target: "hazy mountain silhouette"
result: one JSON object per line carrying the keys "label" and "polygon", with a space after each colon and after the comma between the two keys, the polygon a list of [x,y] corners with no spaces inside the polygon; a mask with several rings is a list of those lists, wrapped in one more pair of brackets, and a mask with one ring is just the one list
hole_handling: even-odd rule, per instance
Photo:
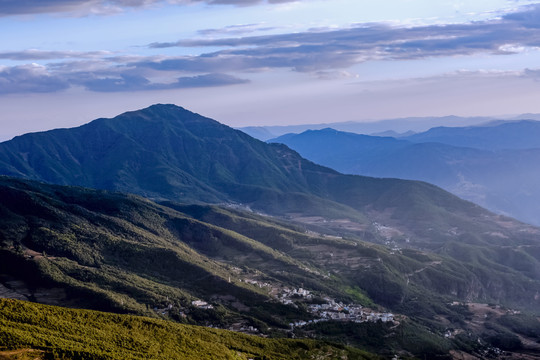
{"label": "hazy mountain silhouette", "polygon": [[356,133],[361,134],[376,135],[390,131],[396,134],[412,135],[406,133],[411,132],[415,133],[425,131],[438,126],[466,126],[483,124],[494,121],[494,118],[488,117],[471,117],[446,116],[442,117],[412,117],[361,122],[357,121],[335,122],[330,123],[314,124],[255,126],[244,127],[238,128],[251,136],[264,141],[290,133],[300,133],[309,130],[320,130],[326,128],[332,128],[341,131]]}
{"label": "hazy mountain silhouette", "polygon": [[[283,143],[297,151],[306,158],[344,173],[380,177],[391,177],[427,181],[499,213],[503,213],[533,224],[540,225],[540,191],[537,185],[540,181],[540,169],[537,165],[540,161],[540,148],[523,149],[523,147],[540,145],[540,122],[528,121],[520,121],[513,123],[501,123],[483,127],[451,128],[436,128],[423,133],[403,138],[378,137],[341,132],[329,129],[286,135],[270,141]],[[446,143],[460,143],[469,147],[451,146]],[[445,143],[430,142],[440,141]]]}
{"label": "hazy mountain silhouette", "polygon": [[424,132],[402,138],[414,142],[435,142],[464,147],[468,147],[492,150],[505,149],[521,149],[540,148],[540,121],[524,120],[518,121],[497,121],[481,126],[457,127],[437,127]]}

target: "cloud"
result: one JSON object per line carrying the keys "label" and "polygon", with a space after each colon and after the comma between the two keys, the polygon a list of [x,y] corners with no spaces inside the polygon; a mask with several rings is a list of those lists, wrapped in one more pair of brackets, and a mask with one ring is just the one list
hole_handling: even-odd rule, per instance
{"label": "cloud", "polygon": [[514,22],[519,24],[524,27],[536,29],[540,28],[540,21],[539,23],[540,15],[540,6],[536,5],[530,5],[525,7],[525,11],[523,11],[507,14],[504,17],[505,20]]}
{"label": "cloud", "polygon": [[317,78],[324,80],[346,79],[358,79],[359,75],[345,71],[341,70],[343,71],[319,71],[314,74]]}
{"label": "cloud", "polygon": [[[113,57],[93,58],[82,60],[71,60],[56,62],[45,65],[40,65],[33,63],[20,66],[0,67],[0,94],[17,93],[55,92],[75,87],[81,87],[94,92],[145,91],[201,87],[211,87],[224,86],[248,83],[250,81],[223,72],[213,71],[183,71],[175,69],[156,70],[146,67],[140,67],[130,63],[136,60],[144,59],[151,62],[154,57],[135,57]],[[60,55],[50,56],[54,58]],[[13,57],[19,59],[18,55]]]}
{"label": "cloud", "polygon": [[[504,55],[533,50],[540,48],[540,32],[534,25],[540,23],[540,5],[525,7],[520,11],[492,20],[461,24],[398,27],[387,24],[376,23],[364,24],[342,29],[320,29],[296,33],[252,36],[233,36],[260,30],[261,26],[257,24],[237,25],[220,29],[208,29],[203,31],[206,35],[227,34],[220,38],[183,39],[170,43],[154,43],[147,46],[151,49],[181,47],[212,48],[210,52],[197,55],[175,56],[156,55],[152,56],[120,55],[103,52],[83,52],[28,50],[16,52],[0,52],[0,58],[22,61],[56,60],[39,68],[34,66],[3,68],[1,75],[4,86],[2,92],[43,91],[57,91],[73,86],[81,86],[92,91],[103,92],[154,90],[207,86],[224,86],[249,82],[241,74],[278,70],[289,70],[311,74],[316,78],[327,79],[346,78],[354,65],[369,61],[391,61],[423,59],[430,57],[448,57],[481,54]],[[155,0],[137,1],[118,0],[114,3],[143,6]],[[20,85],[13,80],[17,75],[20,79]],[[35,87],[29,86],[32,79],[36,81]],[[252,3],[235,1],[237,5]]]}
{"label": "cloud", "polygon": [[113,77],[91,78],[80,80],[74,80],[73,82],[83,86],[90,91],[101,92],[139,91],[162,90],[186,88],[207,87],[223,86],[247,83],[249,81],[225,74],[213,73],[215,74],[206,74],[187,77],[178,77],[174,83],[153,83],[145,77],[139,75],[127,74],[123,74]]}
{"label": "cloud", "polygon": [[233,25],[215,29],[203,29],[198,31],[199,34],[206,36],[241,35],[249,33],[257,32],[268,31],[276,29],[275,27],[271,27],[265,26],[261,24],[241,24],[237,25]]}
{"label": "cloud", "polygon": [[190,2],[204,2],[211,5],[223,5],[246,6],[251,6],[261,4],[280,4],[284,3],[297,2],[301,0],[193,0]]}
{"label": "cloud", "polygon": [[32,49],[28,50],[19,51],[11,52],[0,52],[0,59],[4,59],[20,61],[29,60],[43,60],[64,59],[77,58],[82,59],[86,58],[87,59],[98,58],[112,54],[111,52],[105,51],[80,52],[74,51],[47,51]]}
{"label": "cloud", "polygon": [[244,84],[250,81],[246,79],[242,79],[226,74],[214,73],[212,74],[208,74],[200,75],[189,77],[179,77],[174,85],[175,88],[181,88],[204,87],[212,87],[219,86],[240,84]]}
{"label": "cloud", "polygon": [[268,68],[290,68],[297,71],[310,72],[345,69],[359,63],[372,60],[405,60],[438,57],[464,56],[482,53],[505,55],[524,49],[540,47],[540,5],[527,6],[518,12],[505,15],[501,18],[463,24],[434,25],[409,27],[399,27],[378,23],[369,24],[343,29],[322,30],[273,35],[238,37],[225,37],[214,39],[184,39],[174,42],[148,44],[148,48],[157,49],[175,47],[195,47],[224,48],[221,50],[195,57],[172,60],[166,60],[147,65],[155,69],[164,68],[184,67],[201,71],[209,71],[214,68],[230,71],[257,71]]}
{"label": "cloud", "polygon": [[27,14],[54,13],[64,13],[68,12],[89,13],[97,11],[99,9],[103,9],[105,5],[105,1],[89,0],[47,0],[43,1],[27,0],[3,0],[0,4],[0,16],[18,15]]}
{"label": "cloud", "polygon": [[169,4],[178,5],[187,5],[197,3],[205,3],[209,5],[251,6],[262,4],[275,4],[300,1],[301,0],[2,0],[0,3],[0,16],[22,15],[27,14],[58,13],[67,13],[73,15],[102,14],[112,14],[121,12],[128,8],[137,8]]}
{"label": "cloud", "polygon": [[15,93],[32,93],[55,92],[69,88],[69,83],[59,77],[50,74],[45,67],[35,64],[31,64],[20,66],[0,68],[0,94]]}

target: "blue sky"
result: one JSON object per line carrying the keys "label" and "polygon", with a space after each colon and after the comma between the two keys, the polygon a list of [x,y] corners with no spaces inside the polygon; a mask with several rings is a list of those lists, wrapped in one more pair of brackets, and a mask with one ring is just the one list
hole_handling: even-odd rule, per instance
{"label": "blue sky", "polygon": [[506,114],[540,113],[540,2],[513,0],[439,1],[417,0],[388,0],[381,2],[362,0],[168,0],[1,0],[0,5],[0,27],[3,33],[0,48],[0,141],[22,133],[83,124],[97,117],[108,117],[155,103],[175,103],[232,126],[265,125],[357,121],[414,116],[494,116]]}

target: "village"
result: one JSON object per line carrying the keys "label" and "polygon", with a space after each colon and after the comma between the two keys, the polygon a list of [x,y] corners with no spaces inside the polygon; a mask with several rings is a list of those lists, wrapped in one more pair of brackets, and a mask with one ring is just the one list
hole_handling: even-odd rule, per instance
{"label": "village", "polygon": [[[319,322],[332,320],[339,321],[344,321],[360,323],[365,322],[375,322],[379,321],[386,322],[395,322],[393,313],[385,313],[375,312],[358,304],[344,304],[328,297],[323,297],[326,303],[318,304],[310,304],[308,307],[309,312],[317,318],[303,322],[303,320],[290,323],[291,329]],[[302,298],[308,300],[313,299],[313,294],[308,290],[301,288],[284,288],[277,299],[283,304],[296,306],[293,301]]]}
{"label": "village", "polygon": [[[332,320],[339,321],[346,321],[359,323],[366,322],[376,322],[378,321],[395,323],[395,316],[391,313],[377,312],[357,304],[344,304],[329,297],[323,297],[325,303],[308,305],[308,311],[317,318],[306,321],[301,320],[290,323],[291,328],[304,326],[309,324]],[[242,281],[261,288],[268,288],[271,295],[284,305],[297,306],[296,302],[300,300],[304,302],[309,302],[315,297],[309,290],[301,288],[275,287],[266,282],[263,282],[252,279],[245,279]]]}
{"label": "village", "polygon": [[[266,282],[257,280],[250,278],[246,278],[239,281],[261,288],[266,288],[271,296],[282,304],[290,306],[297,307],[299,303],[303,303],[307,305],[307,309],[314,317],[314,319],[308,320],[300,320],[289,323],[291,332],[296,327],[301,327],[326,321],[337,321],[361,323],[368,322],[376,322],[380,321],[385,323],[389,322],[395,324],[397,323],[396,318],[393,313],[379,312],[366,308],[359,304],[345,304],[341,302],[337,302],[333,299],[327,296],[315,299],[315,295],[310,291],[301,287],[300,288],[278,287]],[[232,325],[227,328],[229,330],[253,334],[261,334],[258,328],[249,325],[245,322],[240,322]],[[210,310],[215,307],[204,300],[195,300],[190,303],[194,307],[205,310]],[[171,303],[167,307],[162,309],[154,308],[154,311],[166,316],[172,308]],[[180,315],[185,317],[184,311],[180,311]],[[212,324],[208,327],[215,327]]]}

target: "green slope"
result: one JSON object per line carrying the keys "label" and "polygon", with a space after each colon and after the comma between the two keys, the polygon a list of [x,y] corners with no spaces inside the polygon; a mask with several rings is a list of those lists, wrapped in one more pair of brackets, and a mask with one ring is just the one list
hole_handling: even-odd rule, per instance
{"label": "green slope", "polygon": [[[291,318],[306,318],[306,312],[275,303],[271,307],[265,303],[272,299],[258,288],[239,281],[232,261],[243,256],[247,272],[252,268],[262,270],[270,274],[274,272],[291,272],[309,279],[314,277],[304,266],[288,256],[251,239],[218,227],[198,221],[180,213],[137,197],[78,188],[59,187],[2,178],[0,188],[0,208],[2,228],[0,234],[2,244],[0,270],[12,276],[21,277],[32,287],[42,286],[67,288],[66,300],[86,307],[120,312],[155,313],[152,309],[174,305],[170,315],[178,318],[179,309],[190,309],[188,320],[224,326],[240,319],[257,324],[257,318],[263,318],[285,328]],[[202,312],[190,306],[191,301],[201,298],[207,300],[226,295],[233,297],[234,301],[223,301],[212,311]],[[248,303],[250,309],[239,314],[229,302]],[[259,307],[268,307],[267,311],[259,311]],[[281,316],[270,315],[273,310]]]}
{"label": "green slope", "polygon": [[[231,328],[238,324],[255,327],[262,333],[278,336],[290,335],[289,322],[317,318],[306,309],[312,301],[296,298],[291,306],[277,302],[276,292],[285,287],[309,289],[319,301],[327,296],[341,302],[360,304],[381,311],[389,310],[407,316],[396,329],[391,326],[375,328],[384,340],[378,350],[388,355],[393,351],[407,351],[419,355],[436,350],[443,353],[456,345],[444,338],[447,327],[466,329],[462,308],[451,305],[453,301],[466,302],[472,301],[497,303],[538,311],[540,246],[525,235],[511,247],[505,239],[489,244],[475,238],[446,243],[437,254],[410,249],[395,249],[361,241],[358,237],[325,236],[279,219],[222,207],[203,205],[185,205],[169,202],[158,204],[137,196],[75,187],[59,186],[0,176],[0,290],[12,297],[59,305],[162,317],[180,322]],[[355,335],[373,329],[369,323],[343,327],[347,332],[335,338],[360,347],[371,346],[372,340]],[[307,333],[300,329],[296,335],[329,337],[329,327],[317,326]],[[210,302],[214,309],[199,309],[191,303],[198,299]],[[379,236],[375,228],[365,230],[364,234],[374,239]],[[271,285],[263,287],[252,284],[253,280]]]}
{"label": "green slope", "polygon": [[43,351],[42,358],[83,359],[168,359],[305,359],[309,358],[326,359],[376,359],[374,355],[353,348],[309,340],[268,339],[221,330],[177,324],[171,322],[141,317],[111,314],[93,311],[68,309],[14,300],[0,299],[0,349],[11,350],[29,348]]}

